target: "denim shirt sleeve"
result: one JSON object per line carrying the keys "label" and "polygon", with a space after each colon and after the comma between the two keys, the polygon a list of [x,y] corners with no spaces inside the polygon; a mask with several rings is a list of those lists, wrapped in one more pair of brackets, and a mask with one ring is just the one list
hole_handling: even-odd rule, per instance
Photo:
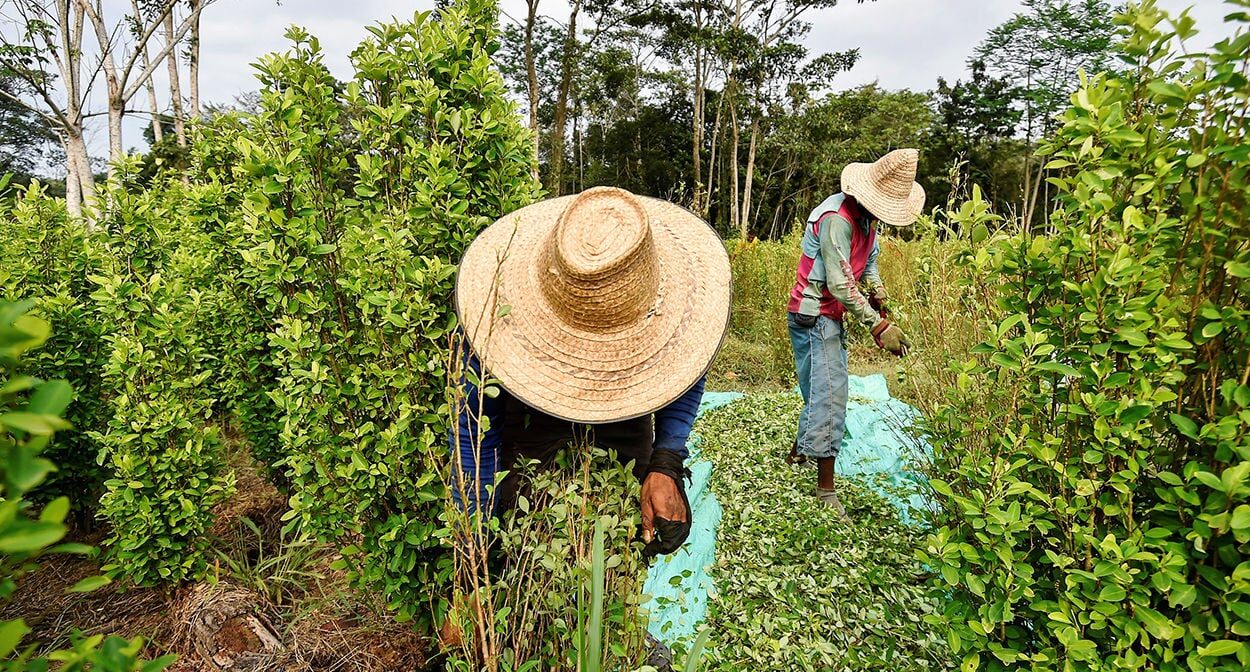
{"label": "denim shirt sleeve", "polygon": [[704,392],[706,377],[702,378],[682,396],[655,413],[656,438],[653,448],[657,450],[668,450],[678,454],[684,459],[688,456],[687,442]]}
{"label": "denim shirt sleeve", "polygon": [[[460,481],[453,484],[453,497],[458,506],[465,507],[465,503],[461,501],[461,490],[469,497],[468,512],[480,512],[484,506],[490,506],[488,488],[494,484],[502,442],[505,392],[501,388],[499,395],[494,397],[479,393],[479,388],[466,375],[462,375],[460,383],[460,398],[456,405],[457,421],[449,433],[449,448],[453,462],[452,469],[455,474],[459,466]],[[463,371],[473,371],[479,381],[483,377],[480,362],[466,344],[462,349]],[[486,431],[481,433],[480,442],[476,441],[483,423],[481,418],[486,418]]]}

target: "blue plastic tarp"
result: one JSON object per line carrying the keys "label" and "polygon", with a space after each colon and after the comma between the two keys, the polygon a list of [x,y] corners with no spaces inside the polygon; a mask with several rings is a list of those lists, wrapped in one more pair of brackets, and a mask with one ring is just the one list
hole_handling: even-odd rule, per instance
{"label": "blue plastic tarp", "polygon": [[[903,522],[914,522],[913,511],[923,510],[931,505],[915,486],[924,479],[913,466],[915,458],[928,453],[929,447],[911,433],[910,428],[921,415],[917,409],[890,396],[885,378],[879,375],[861,377],[852,375],[850,379],[846,434],[837,463],[837,472],[848,477],[868,477],[866,482],[898,507]],[[693,513],[692,530],[688,543],[679,552],[660,558],[650,567],[644,590],[653,599],[645,606],[649,611],[651,634],[670,644],[689,639],[705,618],[714,580],[708,573],[715,560],[716,536],[722,514],[721,507],[709,485],[713,465],[699,456],[700,438],[691,436],[689,465],[694,480],[688,491]],[[698,413],[729,404],[742,397],[740,393],[706,393]]]}
{"label": "blue plastic tarp", "polygon": [[[657,638],[670,644],[691,636],[705,618],[712,582],[707,570],[714,563],[716,536],[722,513],[721,507],[710,487],[712,463],[699,457],[699,437],[695,435],[690,438],[688,465],[692,473],[692,484],[686,491],[692,507],[692,527],[689,539],[679,552],[657,559],[649,571],[644,590],[653,599],[645,606],[649,611],[651,632]],[[700,415],[714,408],[726,405],[742,397],[740,393],[709,392],[704,395],[699,411]]]}

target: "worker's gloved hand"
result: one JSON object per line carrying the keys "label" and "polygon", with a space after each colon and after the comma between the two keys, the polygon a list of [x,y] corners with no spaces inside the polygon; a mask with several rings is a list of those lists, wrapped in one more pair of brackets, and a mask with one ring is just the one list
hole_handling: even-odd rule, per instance
{"label": "worker's gloved hand", "polygon": [[873,288],[869,297],[869,303],[873,310],[877,312],[882,318],[887,318],[889,313],[887,306],[888,296],[883,286],[878,286]]}
{"label": "worker's gloved hand", "polygon": [[872,331],[874,339],[879,347],[900,357],[906,354],[911,345],[908,339],[901,329],[884,318]]}
{"label": "worker's gloved hand", "polygon": [[641,495],[642,525],[642,539],[645,543],[644,554],[648,557],[675,552],[688,538],[691,527],[692,512],[685,490],[685,479],[690,477],[690,471],[684,467],[684,458],[670,450],[655,450],[652,455],[643,480]]}

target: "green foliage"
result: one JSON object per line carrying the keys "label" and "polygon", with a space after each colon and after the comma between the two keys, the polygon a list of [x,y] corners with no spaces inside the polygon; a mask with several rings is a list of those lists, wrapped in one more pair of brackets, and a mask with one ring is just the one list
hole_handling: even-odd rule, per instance
{"label": "green foliage", "polygon": [[55,131],[42,116],[9,96],[20,95],[22,85],[9,76],[12,73],[4,72],[0,79],[0,155],[0,174],[10,173],[14,175],[17,183],[29,183],[38,166],[45,161],[57,158],[60,143]]}
{"label": "green foliage", "polygon": [[942,576],[933,588],[946,604],[940,622],[965,669],[1108,670],[1243,670],[1250,664],[1250,497],[1250,367],[1250,248],[1246,247],[1250,177],[1245,100],[1250,44],[1246,13],[1234,14],[1235,34],[1203,55],[1178,55],[1176,41],[1194,37],[1191,18],[1170,18],[1148,0],[1122,17],[1124,58],[1133,66],[1125,75],[1083,78],[1056,138],[1042,147],[1062,196],[1049,237],[1015,236],[993,243],[984,260],[1002,281],[998,302],[1007,315],[960,373],[961,384],[938,410],[928,428],[943,479],[932,483],[947,508],[947,523],[932,534],[922,558]]}
{"label": "green foliage", "polygon": [[[50,334],[50,325],[45,321],[27,313],[34,302],[29,300],[23,303],[0,303],[0,362],[5,374],[0,391],[0,458],[3,480],[0,485],[0,565],[3,569],[3,580],[0,584],[0,599],[9,599],[16,587],[16,579],[33,567],[32,561],[64,536],[66,529],[63,523],[69,504],[67,498],[60,498],[47,505],[37,518],[22,497],[42,482],[56,467],[41,455],[54,433],[71,427],[61,416],[73,396],[72,388],[65,381],[43,381],[28,375],[19,375],[14,372],[25,353],[42,346]],[[16,645],[15,640],[1,651],[0,655],[8,655]]]}
{"label": "green foliage", "polygon": [[[896,148],[921,146],[934,118],[927,95],[906,90],[888,91],[871,84],[804,102],[778,122],[776,132],[763,144],[766,155],[784,159],[787,169],[775,177],[760,174],[758,187],[766,200],[758,201],[772,217],[767,226],[754,227],[759,235],[774,238],[788,234],[794,221],[805,221],[811,209],[839,188],[842,169],[850,162],[870,161]],[[927,175],[919,178],[927,186]]]}
{"label": "green foliage", "polygon": [[317,39],[292,28],[292,51],[263,58],[258,66],[263,87],[260,110],[233,143],[243,216],[229,236],[241,244],[237,293],[256,297],[271,322],[267,335],[275,381],[267,391],[281,420],[282,464],[291,482],[292,516],[321,539],[352,546],[344,564],[357,582],[381,592],[402,619],[422,615],[449,573],[441,514],[445,495],[439,471],[446,455],[446,352],[454,321],[450,299],[456,261],[469,241],[490,221],[529,202],[537,193],[530,175],[530,145],[491,61],[495,21],[494,4],[470,0],[435,15],[419,13],[410,21],[376,26],[352,55],[355,78],[338,83],[325,68]]}
{"label": "green foliage", "polygon": [[982,64],[990,77],[1017,89],[1012,97],[1022,109],[1025,139],[1031,141],[1048,136],[1056,127],[1055,117],[1066,107],[1069,96],[1075,87],[1074,76],[1079,69],[1093,74],[1109,69],[1115,61],[1115,26],[1113,20],[1116,11],[1107,0],[1023,0],[1023,10],[993,29],[977,47],[973,62]]}
{"label": "green foliage", "polygon": [[730,328],[725,345],[711,371],[709,381],[714,388],[729,389],[790,387],[794,379],[794,364],[786,323],[786,303],[795,279],[799,245],[795,235],[781,241],[733,241],[728,244],[734,290],[734,304]]}
{"label": "green foliage", "polygon": [[[66,535],[64,521],[71,505],[65,497],[57,498],[37,513],[24,496],[43,481],[56,467],[42,455],[55,433],[71,428],[62,416],[74,396],[71,386],[63,380],[48,381],[15,373],[24,355],[46,343],[51,331],[49,323],[28,313],[35,301],[17,303],[0,302],[0,422],[0,605],[12,598],[18,579],[35,568],[36,559],[47,553],[81,553],[91,550],[79,544],[56,544]],[[158,672],[173,662],[172,655],[147,663],[138,660],[143,643],[140,639],[128,641],[115,637],[71,635],[71,649],[52,652],[46,656],[35,656],[35,644],[21,645],[30,628],[20,619],[0,622],[0,669],[9,672],[42,672],[52,668],[68,672],[91,669],[100,672]],[[103,583],[96,578],[83,580],[74,590],[90,590]]]}
{"label": "green foliage", "polygon": [[[631,471],[600,450],[586,447],[561,452],[552,468],[537,470],[535,465],[522,465],[519,469],[524,485],[516,510],[495,529],[497,547],[492,549],[470,542],[462,546],[458,588],[462,594],[472,594],[482,614],[456,615],[469,623],[480,623],[477,638],[470,637],[463,650],[453,651],[449,670],[477,670],[484,665],[503,670],[635,670],[645,658],[646,614],[641,610],[646,567],[637,538],[640,516],[638,508],[639,486]],[[485,573],[485,563],[476,563],[488,552],[499,556],[495,573]]]}
{"label": "green foliage", "polygon": [[88,277],[99,272],[107,255],[99,237],[91,234],[81,222],[67,218],[63,202],[51,198],[39,183],[34,183],[11,200],[0,201],[0,225],[5,230],[0,250],[0,291],[11,299],[35,299],[38,314],[58,327],[44,348],[33,354],[27,365],[31,374],[42,378],[73,380],[75,395],[65,416],[77,430],[65,433],[47,449],[47,455],[59,468],[31,497],[46,502],[58,496],[74,494],[75,507],[82,507],[82,520],[89,521],[103,482],[96,460],[100,446],[88,432],[103,426],[108,415],[101,373],[106,356],[104,340],[108,327],[95,313],[89,297],[94,288]]}
{"label": "green foliage", "polygon": [[696,424],[703,456],[713,461],[712,487],[724,510],[717,544],[716,587],[708,619],[712,643],[706,670],[933,670],[947,667],[946,645],[922,619],[940,608],[938,600],[927,598],[921,567],[913,555],[925,536],[920,530],[901,524],[892,505],[857,481],[839,480],[840,495],[854,522],[846,524],[811,495],[816,481],[813,469],[786,467],[781,457],[788,451],[802,401],[795,394],[755,395],[708,413]]}
{"label": "green foliage", "polygon": [[984,61],[975,60],[970,63],[971,78],[950,84],[940,77],[933,98],[936,117],[922,144],[922,180],[931,203],[953,202],[964,196],[964,180],[983,189],[997,209],[1004,211],[1017,204],[1021,193],[1023,158],[1030,150],[1023,141],[1016,139],[1017,129],[1023,113],[1017,105],[1021,92],[1005,80],[988,75]]}
{"label": "green foliage", "polygon": [[109,571],[141,584],[200,578],[207,565],[207,536],[215,506],[233,493],[234,477],[221,453],[217,426],[213,426],[215,389],[209,380],[220,373],[215,364],[214,330],[221,321],[222,305],[231,299],[214,280],[215,258],[207,235],[188,224],[183,212],[188,196],[176,180],[160,190],[125,189],[136,163],[115,165],[114,183],[107,192],[112,204],[101,224],[107,231],[113,259],[107,272],[91,278],[98,286],[92,297],[101,320],[114,326],[107,337],[109,356],[102,373],[110,392],[108,424],[95,434],[101,445],[100,463],[109,471],[100,511],[111,523]]}

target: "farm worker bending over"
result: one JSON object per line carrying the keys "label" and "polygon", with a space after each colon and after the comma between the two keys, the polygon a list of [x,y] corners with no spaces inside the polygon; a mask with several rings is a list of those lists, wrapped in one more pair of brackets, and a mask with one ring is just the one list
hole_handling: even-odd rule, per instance
{"label": "farm worker bending over", "polygon": [[[848,370],[843,321],[848,313],[870,330],[878,346],[901,357],[911,344],[901,330],[887,319],[886,294],[877,266],[879,247],[876,232],[877,219],[893,226],[910,226],[924,207],[925,193],[915,179],[919,153],[913,148],[892,151],[873,164],[853,163],[846,166],[841,175],[842,192],[830,196],[811,212],[805,229],[796,280],[788,306],[788,326],[796,364],[797,377],[804,402],[796,438],[787,461],[795,463],[814,457],[818,466],[817,497],[845,517],[845,511],[834,490],[834,466],[844,435],[848,396]],[[860,281],[868,287],[867,297],[859,288]]]}
{"label": "farm worker bending over", "polygon": [[[640,506],[647,554],[668,554],[680,548],[690,532],[691,510],[685,492],[687,441],[703,392],[704,378],[727,330],[731,304],[730,267],[725,248],[711,227],[693,213],[665,201],[636,196],[622,189],[599,186],[576,195],[551,199],[514,211],[483,231],[465,252],[457,279],[456,309],[472,350],[467,367],[497,378],[505,392],[494,398],[479,394],[470,380],[464,380],[466,402],[451,440],[471,507],[507,511],[517,499],[516,464],[529,459],[548,465],[562,448],[590,443],[616,452],[622,463],[634,461],[634,474],[642,482]],[[487,490],[499,468],[510,471],[490,500]],[[480,414],[489,417],[487,431],[478,439]]]}

